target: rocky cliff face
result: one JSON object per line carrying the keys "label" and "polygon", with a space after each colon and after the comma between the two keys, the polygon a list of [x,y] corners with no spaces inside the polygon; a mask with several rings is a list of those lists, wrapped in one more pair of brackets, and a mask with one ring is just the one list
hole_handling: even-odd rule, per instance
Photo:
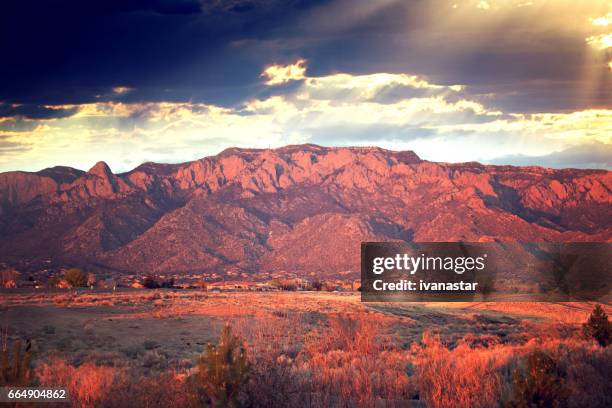
{"label": "rocky cliff face", "polygon": [[377,148],[328,148],[311,145],[299,145],[270,150],[229,149],[213,157],[177,165],[146,163],[129,172],[115,175],[103,161],[86,172],[59,166],[36,173],[14,172],[0,174],[0,262],[36,264],[75,265],[143,273],[238,270],[248,272],[284,270],[305,273],[333,274],[348,270],[359,270],[360,241],[414,240],[419,241],[610,241],[612,237],[612,172],[596,170],[554,170],[535,167],[486,166],[476,163],[448,164],[423,161],[413,152],[395,152]]}

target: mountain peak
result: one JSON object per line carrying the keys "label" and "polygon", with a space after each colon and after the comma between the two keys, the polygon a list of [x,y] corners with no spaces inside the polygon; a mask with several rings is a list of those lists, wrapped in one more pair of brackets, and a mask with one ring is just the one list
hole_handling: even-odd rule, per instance
{"label": "mountain peak", "polygon": [[93,167],[88,170],[88,173],[94,175],[104,178],[112,178],[113,174],[110,168],[107,164],[107,163],[103,161],[98,161]]}

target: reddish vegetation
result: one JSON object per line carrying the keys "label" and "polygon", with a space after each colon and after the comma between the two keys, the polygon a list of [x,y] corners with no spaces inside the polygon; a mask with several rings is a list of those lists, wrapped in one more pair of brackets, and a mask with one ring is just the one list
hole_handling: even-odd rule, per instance
{"label": "reddish vegetation", "polygon": [[[586,303],[362,303],[356,294],[308,292],[209,294],[197,291],[138,291],[87,293],[9,293],[0,299],[9,344],[20,338],[31,339],[33,381],[41,385],[68,386],[73,407],[193,407],[194,402],[205,402],[207,394],[223,398],[223,384],[231,383],[233,399],[252,407],[514,407],[609,407],[612,403],[612,347],[601,345],[602,333],[609,339],[612,331],[607,315],[612,311],[611,306]],[[222,375],[201,376],[203,366],[211,368],[208,342],[216,343],[228,323],[239,340],[233,341],[234,353],[219,352],[219,356],[246,356],[248,365],[241,358],[221,360],[239,362],[237,371],[221,367]]]}
{"label": "reddish vegetation", "polygon": [[[295,328],[295,322],[304,323],[305,316],[292,316],[292,323],[283,318],[270,317],[249,327],[238,322],[252,366],[239,389],[244,406],[265,407],[330,407],[417,406],[455,408],[480,407],[606,407],[611,403],[612,387],[609,377],[612,367],[612,349],[599,347],[594,342],[572,335],[563,339],[534,338],[524,344],[474,344],[472,335],[452,346],[444,344],[440,336],[427,332],[409,348],[399,347],[389,333],[385,318],[367,313],[348,315],[332,315],[313,330],[305,332]],[[171,370],[145,375],[120,363],[113,367],[86,363],[76,367],[62,360],[52,359],[37,368],[37,377],[42,385],[68,385],[72,406],[115,406],[188,407],[193,405],[195,370],[180,375]]]}
{"label": "reddish vegetation", "polygon": [[271,150],[229,149],[216,156],[178,165],[146,163],[129,172],[116,175],[101,161],[88,172],[59,167],[35,173],[15,172],[0,174],[0,260],[43,265],[43,260],[50,259],[55,263],[140,272],[199,271],[231,268],[247,272],[288,270],[298,272],[335,273],[359,268],[359,242],[366,240],[438,240],[609,241],[612,229],[612,172],[596,170],[554,170],[535,167],[486,166],[476,163],[450,164],[421,161],[413,152],[394,152],[376,148],[327,148],[303,144]]}

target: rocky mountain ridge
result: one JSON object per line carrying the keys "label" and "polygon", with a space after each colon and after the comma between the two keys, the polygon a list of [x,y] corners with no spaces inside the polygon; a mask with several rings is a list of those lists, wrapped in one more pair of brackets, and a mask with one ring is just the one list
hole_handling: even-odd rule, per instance
{"label": "rocky mountain ridge", "polygon": [[215,156],[180,164],[145,163],[126,173],[116,174],[102,161],[86,172],[66,167],[56,167],[35,173],[11,172],[0,174],[0,261],[34,267],[45,264],[72,265],[126,272],[155,273],[235,270],[248,273],[284,270],[302,273],[334,274],[348,270],[359,271],[359,244],[363,241],[411,240],[422,241],[606,241],[612,240],[612,172],[599,170],[551,169],[536,167],[493,166],[476,163],[449,164],[424,161],[411,151],[397,152],[374,147],[331,148],[312,145],[301,145],[272,149],[228,149]]}

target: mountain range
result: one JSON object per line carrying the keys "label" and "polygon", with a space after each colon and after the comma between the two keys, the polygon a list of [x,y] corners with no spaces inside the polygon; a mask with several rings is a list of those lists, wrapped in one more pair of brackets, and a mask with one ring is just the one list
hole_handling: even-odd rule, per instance
{"label": "mountain range", "polygon": [[215,156],[180,164],[145,163],[126,173],[114,174],[106,163],[100,161],[87,172],[67,167],[55,167],[36,172],[13,171],[0,174],[0,261],[28,269],[56,266],[75,266],[128,273],[177,273],[234,271],[248,273],[283,271],[328,275],[359,270],[361,241],[554,241],[612,241],[612,171],[482,165],[478,163],[439,163],[422,160],[412,151],[391,151],[375,147],[323,147],[309,144],[270,149],[230,148]]}

